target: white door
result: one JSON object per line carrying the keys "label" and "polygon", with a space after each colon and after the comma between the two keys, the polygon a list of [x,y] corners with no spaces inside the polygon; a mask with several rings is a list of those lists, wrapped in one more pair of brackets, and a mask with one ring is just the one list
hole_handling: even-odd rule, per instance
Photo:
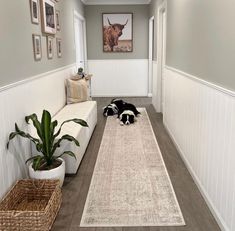
{"label": "white door", "polygon": [[82,68],[86,71],[87,71],[86,62],[86,42],[85,38],[86,33],[85,28],[85,19],[77,13],[75,11],[74,16],[74,27],[75,41],[76,59],[76,64],[77,68],[83,67]]}

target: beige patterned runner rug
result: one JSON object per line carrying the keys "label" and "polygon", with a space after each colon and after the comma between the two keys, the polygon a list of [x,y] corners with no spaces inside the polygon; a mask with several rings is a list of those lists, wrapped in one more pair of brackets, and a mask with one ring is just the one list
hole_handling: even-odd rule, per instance
{"label": "beige patterned runner rug", "polygon": [[185,224],[177,199],[168,174],[146,110],[143,108],[139,108],[142,115],[138,118],[136,123],[126,126],[121,126],[115,117],[108,117],[96,163],[89,190],[80,225],[82,227],[95,227],[138,226],[180,226]]}

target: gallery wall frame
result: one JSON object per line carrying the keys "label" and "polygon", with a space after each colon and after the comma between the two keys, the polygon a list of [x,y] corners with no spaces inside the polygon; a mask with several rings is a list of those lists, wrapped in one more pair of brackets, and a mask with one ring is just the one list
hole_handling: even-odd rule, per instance
{"label": "gallery wall frame", "polygon": [[39,24],[39,16],[40,18],[39,13],[39,7],[38,0],[30,0],[29,3],[30,1],[30,6],[31,18],[31,22],[34,24]]}
{"label": "gallery wall frame", "polygon": [[56,12],[56,25],[57,31],[60,31],[60,12],[58,9]]}
{"label": "gallery wall frame", "polygon": [[60,38],[56,38],[57,50],[57,57],[60,58],[62,57],[62,39]]}
{"label": "gallery wall frame", "polygon": [[133,52],[133,13],[118,13],[114,12],[116,13],[102,13],[103,45],[103,52]]}
{"label": "gallery wall frame", "polygon": [[56,34],[56,17],[55,2],[52,0],[40,0],[41,12],[42,30],[43,33],[48,34]]}
{"label": "gallery wall frame", "polygon": [[52,59],[53,57],[53,39],[55,39],[51,36],[47,36],[47,55],[48,59]]}
{"label": "gallery wall frame", "polygon": [[37,61],[41,60],[42,56],[41,40],[41,35],[35,34],[32,35],[33,43],[33,47],[34,57],[35,61]]}

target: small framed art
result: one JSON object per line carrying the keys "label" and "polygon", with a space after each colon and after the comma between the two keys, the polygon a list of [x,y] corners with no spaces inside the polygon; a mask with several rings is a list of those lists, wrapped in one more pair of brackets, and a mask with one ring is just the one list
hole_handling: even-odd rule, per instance
{"label": "small framed art", "polygon": [[48,59],[52,59],[53,57],[53,37],[49,36],[47,38],[47,53]]}
{"label": "small framed art", "polygon": [[55,6],[55,2],[52,0],[41,0],[41,9],[42,27],[42,32],[48,34],[55,34],[56,32],[56,19]]}
{"label": "small framed art", "polygon": [[56,11],[56,25],[57,31],[60,31],[60,12],[58,11]]}
{"label": "small framed art", "polygon": [[34,34],[32,35],[33,41],[33,45],[34,57],[36,61],[41,60],[42,56],[41,45],[41,36],[36,34]]}
{"label": "small framed art", "polygon": [[31,18],[32,23],[37,24],[39,24],[39,13],[38,0],[30,0],[30,4]]}
{"label": "small framed art", "polygon": [[56,39],[57,45],[57,54],[58,58],[61,58],[62,56],[62,40],[59,38]]}

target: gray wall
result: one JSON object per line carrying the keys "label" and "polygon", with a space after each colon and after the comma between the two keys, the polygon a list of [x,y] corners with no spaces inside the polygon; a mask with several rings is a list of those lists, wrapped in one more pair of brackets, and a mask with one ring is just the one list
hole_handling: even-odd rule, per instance
{"label": "gray wall", "polygon": [[235,70],[235,28],[234,24],[235,20],[235,15],[234,11],[235,7],[235,1],[231,0],[186,0],[169,0],[167,3],[167,45],[166,64],[170,66],[191,74],[224,87],[235,90],[235,80],[234,76]]}
{"label": "gray wall", "polygon": [[[87,39],[88,55],[88,59],[148,59],[148,29],[149,5],[111,5],[107,6],[101,5],[95,6],[91,6],[87,5],[89,6],[85,6],[85,14],[87,26]],[[111,12],[133,12],[133,52],[127,53],[104,53],[102,43],[103,43],[102,30],[102,13],[109,13]]]}
{"label": "gray wall", "polygon": [[75,57],[73,27],[73,9],[76,9],[80,14],[84,15],[83,4],[78,0],[67,0],[56,2],[56,9],[60,10],[60,15],[61,31],[56,34],[55,38],[58,37],[62,38],[62,58],[57,58],[56,47],[56,39],[54,39],[54,56],[52,60],[47,60],[46,41],[46,36],[41,36],[42,44],[42,61],[34,61],[32,38],[32,33],[41,34],[41,25],[36,25],[31,23],[29,0],[12,1],[6,0],[0,0],[0,28],[1,32],[0,39],[0,87],[29,77],[61,67],[75,62]]}

